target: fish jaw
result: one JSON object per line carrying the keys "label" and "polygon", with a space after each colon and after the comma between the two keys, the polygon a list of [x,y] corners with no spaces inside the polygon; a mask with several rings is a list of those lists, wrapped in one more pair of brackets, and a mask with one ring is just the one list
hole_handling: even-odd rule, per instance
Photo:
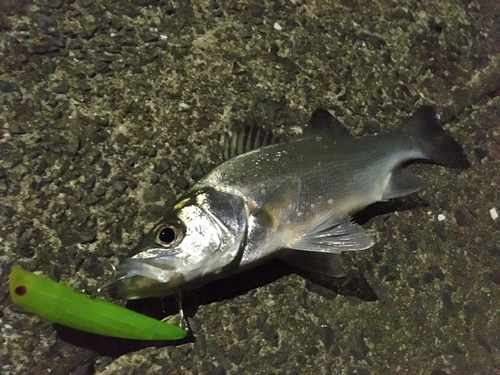
{"label": "fish jaw", "polygon": [[149,262],[138,259],[128,258],[119,267],[116,276],[111,285],[112,294],[119,298],[134,299],[144,298],[170,295],[178,291],[181,285],[185,284],[185,280],[179,268],[175,261],[170,264],[167,262]]}
{"label": "fish jaw", "polygon": [[149,258],[141,258],[139,253],[139,257],[133,257],[127,259],[119,265],[115,279],[112,283],[112,294],[118,298],[135,299],[165,296],[173,294],[183,290],[191,289],[192,287],[219,277],[219,275],[226,267],[223,266],[231,263],[232,259],[228,253],[221,257],[215,256],[209,259],[193,264],[173,256]]}

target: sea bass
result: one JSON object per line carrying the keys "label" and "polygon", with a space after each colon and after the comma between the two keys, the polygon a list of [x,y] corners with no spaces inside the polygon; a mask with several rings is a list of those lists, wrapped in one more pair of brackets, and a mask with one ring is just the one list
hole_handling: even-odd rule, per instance
{"label": "sea bass", "polygon": [[396,131],[370,136],[355,138],[326,110],[320,108],[314,112],[303,134],[296,139],[276,143],[259,130],[251,129],[234,133],[226,142],[225,155],[228,159],[196,183],[162,220],[145,236],[129,258],[124,260],[118,267],[114,283],[119,295],[130,299],[169,295],[187,289],[198,287],[211,281],[246,270],[274,257],[280,257],[292,264],[309,270],[335,276],[342,272],[338,269],[339,253],[344,251],[363,250],[375,244],[362,227],[352,221],[352,215],[373,203],[410,194],[424,187],[423,180],[404,167],[410,161],[424,160],[451,168],[468,168],[469,163],[460,146],[437,122],[434,108],[426,106],[421,108]]}

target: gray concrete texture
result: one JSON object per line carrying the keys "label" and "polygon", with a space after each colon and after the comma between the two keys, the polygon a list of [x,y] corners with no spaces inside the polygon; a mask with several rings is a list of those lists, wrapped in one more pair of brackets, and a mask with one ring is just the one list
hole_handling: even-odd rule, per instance
{"label": "gray concrete texture", "polygon": [[[328,1],[281,0],[260,2],[135,0],[129,1],[69,0],[19,1],[1,0],[0,13],[0,374],[379,374],[500,374],[500,219],[494,219],[494,209],[500,212],[500,2],[492,0],[350,0]],[[64,330],[23,311],[9,300],[7,281],[11,267],[17,264],[92,294],[111,277],[110,265],[125,257],[141,237],[183,192],[217,162],[222,134],[237,123],[258,123],[284,135],[298,131],[317,107],[327,108],[357,136],[390,130],[421,105],[435,105],[446,127],[463,146],[473,166],[464,173],[426,164],[411,167],[430,182],[426,191],[391,204],[393,209],[374,216],[363,225],[378,242],[372,249],[343,255],[348,276],[338,281],[311,279],[277,264],[204,289],[204,294],[242,284],[240,291],[200,303],[192,296],[194,308],[189,320],[195,337],[189,342],[164,346],[153,343],[141,347]],[[154,299],[138,305],[142,312],[161,303]]]}

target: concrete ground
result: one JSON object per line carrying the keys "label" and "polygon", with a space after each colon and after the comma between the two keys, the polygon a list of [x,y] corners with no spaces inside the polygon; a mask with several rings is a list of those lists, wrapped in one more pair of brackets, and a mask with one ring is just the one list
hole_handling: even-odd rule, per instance
{"label": "concrete ground", "polygon": [[[364,0],[317,1],[279,0],[262,2],[134,0],[128,1],[71,0],[21,1],[1,0],[0,13],[0,374],[393,374],[500,374],[500,219],[494,217],[500,210],[500,3],[492,0]],[[16,264],[95,295],[111,275],[110,265],[122,260],[177,198],[217,162],[222,134],[233,125],[245,122],[263,124],[278,133],[292,133],[307,123],[308,117],[317,107],[327,108],[357,136],[391,130],[421,105],[435,105],[444,123],[465,150],[473,166],[461,172],[436,166],[411,166],[429,181],[428,188],[416,195],[384,205],[369,213],[365,226],[378,243],[370,250],[344,255],[347,278],[332,281],[303,273],[274,262],[234,278],[215,283],[187,297],[193,337],[185,343],[138,343],[97,337],[57,327],[17,308],[8,295],[7,276]],[[128,305],[143,312],[162,311],[159,299]]]}

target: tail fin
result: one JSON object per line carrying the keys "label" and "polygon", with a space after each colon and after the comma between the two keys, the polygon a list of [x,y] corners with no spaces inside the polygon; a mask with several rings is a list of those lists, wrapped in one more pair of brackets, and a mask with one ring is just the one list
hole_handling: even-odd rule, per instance
{"label": "tail fin", "polygon": [[413,116],[406,120],[403,125],[403,132],[413,138],[421,152],[423,153],[425,158],[437,164],[452,168],[466,169],[471,165],[465,155],[461,146],[452,138],[451,134],[443,129],[436,119],[435,109],[430,106],[423,106],[416,111]]}

